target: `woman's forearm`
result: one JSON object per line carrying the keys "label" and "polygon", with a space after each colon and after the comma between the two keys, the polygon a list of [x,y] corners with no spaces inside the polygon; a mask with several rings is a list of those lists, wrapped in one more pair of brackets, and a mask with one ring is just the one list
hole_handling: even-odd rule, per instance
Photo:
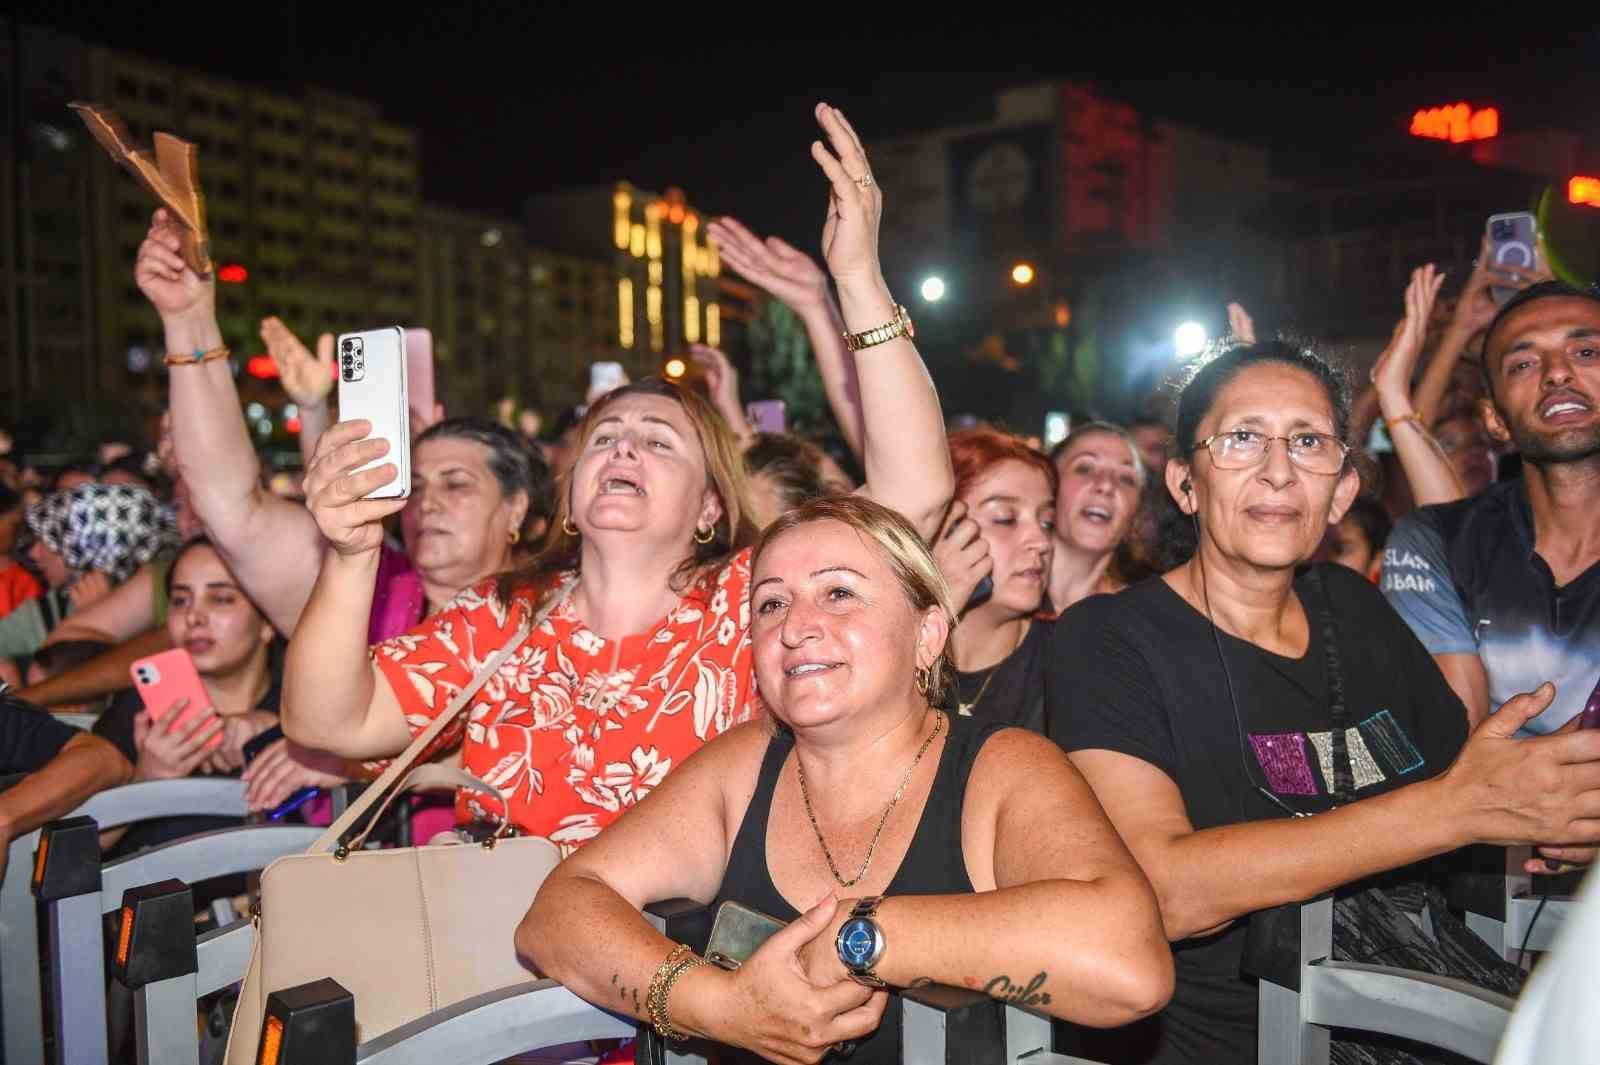
{"label": "woman's forearm", "polygon": [[287,651],[284,668],[281,719],[285,734],[299,744],[350,758],[385,757],[395,751],[373,749],[366,732],[377,683],[368,655],[367,633],[379,560],[378,550],[348,557],[331,550],[325,552],[312,592]]}
{"label": "woman's forearm", "polygon": [[1380,407],[1389,429],[1389,434],[1416,503],[1420,506],[1452,502],[1464,498],[1465,492],[1455,469],[1426,425],[1420,412],[1411,410],[1407,397],[1384,392],[1379,395]]}
{"label": "woman's forearm", "polygon": [[1049,880],[968,895],[904,896],[885,898],[877,914],[888,945],[877,973],[896,988],[929,982],[969,988],[1073,1022],[1105,1027],[1124,1025],[1161,1008],[1172,993],[1171,951],[1153,914],[1148,886],[1138,877],[1108,877],[1098,881]]}
{"label": "woman's forearm", "polygon": [[863,434],[860,386],[853,358],[843,340],[844,324],[840,311],[831,298],[824,296],[822,301],[803,310],[800,314],[813,350],[813,354],[830,408],[848,447],[859,461],[862,457]]}
{"label": "woman's forearm", "polygon": [[299,407],[301,427],[298,439],[303,469],[310,469],[317,442],[322,434],[332,422],[330,407],[325,399],[313,405]]}
{"label": "woman's forearm", "polygon": [[1431,426],[1437,418],[1439,407],[1448,388],[1451,377],[1471,336],[1453,323],[1445,331],[1438,350],[1426,366],[1421,379],[1414,389],[1412,399],[1415,411],[1423,417],[1424,423]]}
{"label": "woman's forearm", "polygon": [[[905,516],[925,539],[932,539],[955,487],[938,395],[911,338],[902,336],[852,354],[860,385],[863,440],[862,454],[869,496]],[[881,277],[868,281],[853,281],[839,285],[840,307],[847,330],[861,333],[892,321],[897,307]]]}
{"label": "woman's forearm", "polygon": [[1193,831],[1154,847],[1149,840],[1129,841],[1156,890],[1168,937],[1173,941],[1208,933],[1250,913],[1311,898],[1337,887],[1448,852],[1475,840],[1461,837],[1457,820],[1440,813],[1453,806],[1439,777],[1309,817],[1257,821]]}

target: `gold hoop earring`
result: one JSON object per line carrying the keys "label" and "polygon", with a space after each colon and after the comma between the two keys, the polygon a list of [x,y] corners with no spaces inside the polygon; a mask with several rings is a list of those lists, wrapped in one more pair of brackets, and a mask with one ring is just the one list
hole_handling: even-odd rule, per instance
{"label": "gold hoop earring", "polygon": [[521,535],[520,529],[511,529],[508,534],[508,540],[510,544],[515,545],[520,541]]}
{"label": "gold hoop earring", "polygon": [[702,530],[697,530],[694,539],[697,544],[704,545],[711,543],[715,539],[716,533],[714,527]]}
{"label": "gold hoop earring", "polygon": [[928,696],[932,683],[932,669],[927,667],[920,667],[914,670],[914,683],[917,690],[924,697]]}
{"label": "gold hoop earring", "polygon": [[563,529],[567,536],[572,537],[577,537],[580,533],[570,514],[563,519]]}

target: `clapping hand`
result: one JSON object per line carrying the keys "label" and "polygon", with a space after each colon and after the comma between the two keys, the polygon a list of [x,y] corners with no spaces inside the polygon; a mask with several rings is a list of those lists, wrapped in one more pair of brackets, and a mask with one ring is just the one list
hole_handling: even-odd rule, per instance
{"label": "clapping hand", "polygon": [[811,154],[831,183],[829,203],[822,239],[824,258],[835,281],[842,286],[852,282],[875,282],[881,275],[878,253],[878,235],[882,209],[882,193],[871,173],[865,151],[857,135],[841,112],[825,103],[819,103],[814,112],[828,139],[828,146],[819,140],[812,143]]}
{"label": "clapping hand", "polygon": [[809,256],[775,236],[769,236],[763,241],[736,219],[726,216],[711,222],[707,229],[724,262],[742,276],[799,313],[825,304],[828,298],[828,278],[819,265]]}
{"label": "clapping hand", "polygon": [[1429,320],[1444,277],[1430,263],[1414,270],[1404,296],[1405,316],[1396,326],[1390,341],[1374,365],[1371,375],[1387,417],[1394,418],[1411,407],[1411,383],[1413,372],[1423,347]]}
{"label": "clapping hand", "polygon": [[325,403],[334,382],[334,335],[325,332],[318,337],[315,356],[278,317],[270,316],[260,322],[260,335],[276,368],[284,390],[291,400],[303,408],[316,407]]}

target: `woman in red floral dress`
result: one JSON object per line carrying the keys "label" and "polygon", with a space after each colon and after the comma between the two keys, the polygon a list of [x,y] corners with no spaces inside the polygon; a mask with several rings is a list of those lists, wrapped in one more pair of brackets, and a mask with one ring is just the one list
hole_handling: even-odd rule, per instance
{"label": "woman in red floral dress", "polygon": [[[347,757],[377,759],[398,754],[556,587],[566,596],[440,741],[439,750],[460,744],[463,767],[499,790],[514,827],[570,849],[595,835],[706,741],[757,713],[750,664],[749,548],[754,538],[738,450],[725,424],[699,394],[659,380],[645,380],[612,393],[590,409],[547,545],[532,568],[475,586],[413,630],[368,650],[364,637],[384,519],[404,502],[363,498],[395,474],[390,464],[354,472],[385,453],[385,442],[364,440],[368,423],[343,422],[324,433],[306,479],[307,504],[331,546],[290,646],[284,677],[283,728],[297,742]],[[857,136],[838,111],[824,104],[815,110],[833,151],[814,141],[811,152],[831,184],[822,247],[856,346],[868,495],[906,516],[925,537],[933,534],[951,497],[953,483],[937,395],[881,273],[876,245],[882,199]],[[457,803],[462,819],[499,816],[496,802],[472,794]]]}

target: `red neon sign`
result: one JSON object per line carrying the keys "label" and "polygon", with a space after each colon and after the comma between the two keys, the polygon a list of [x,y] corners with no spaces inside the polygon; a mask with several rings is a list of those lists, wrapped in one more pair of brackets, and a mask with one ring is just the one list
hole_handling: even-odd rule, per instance
{"label": "red neon sign", "polygon": [[1464,102],[1447,106],[1415,111],[1410,127],[1410,133],[1415,136],[1461,143],[1495,138],[1500,132],[1500,117],[1497,108],[1491,107],[1475,110]]}
{"label": "red neon sign", "polygon": [[266,380],[278,377],[278,371],[275,363],[269,355],[260,354],[248,358],[246,365],[246,372],[256,378]]}
{"label": "red neon sign", "polygon": [[1580,204],[1600,207],[1600,177],[1590,176],[1576,176],[1570,179],[1568,189],[1569,201],[1574,204]]}
{"label": "red neon sign", "polygon": [[248,272],[244,266],[237,264],[229,264],[221,267],[217,272],[218,280],[227,283],[242,283],[248,280]]}

